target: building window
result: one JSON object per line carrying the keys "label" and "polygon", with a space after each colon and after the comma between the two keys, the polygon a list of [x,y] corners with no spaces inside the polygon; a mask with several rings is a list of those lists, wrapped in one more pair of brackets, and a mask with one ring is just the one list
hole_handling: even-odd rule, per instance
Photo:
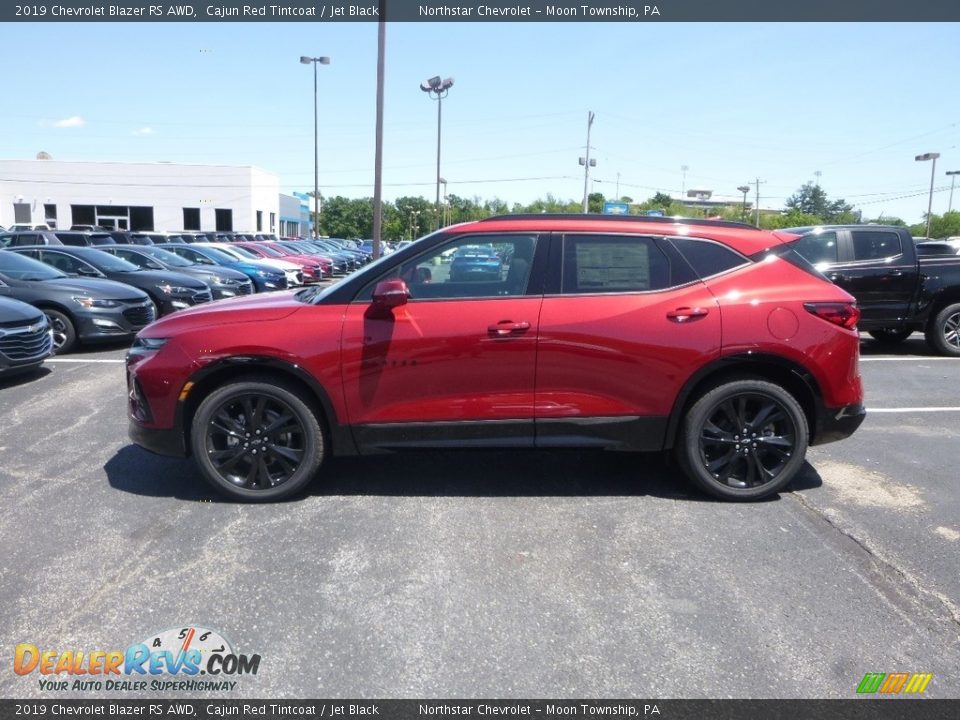
{"label": "building window", "polygon": [[276,232],[276,213],[270,213],[269,218],[269,232],[273,233]]}
{"label": "building window", "polygon": [[45,221],[50,228],[57,229],[57,208],[55,204],[44,204]]}
{"label": "building window", "polygon": [[263,212],[259,210],[256,213],[256,232],[262,232],[262,218]]}
{"label": "building window", "polygon": [[215,231],[233,231],[232,210],[228,209],[215,209]]}
{"label": "building window", "polygon": [[183,224],[182,228],[185,230],[194,230],[198,231],[201,229],[200,224],[200,208],[183,208]]}
{"label": "building window", "polygon": [[18,224],[26,224],[32,222],[31,213],[31,207],[29,203],[15,202],[13,206],[14,208],[14,222]]}

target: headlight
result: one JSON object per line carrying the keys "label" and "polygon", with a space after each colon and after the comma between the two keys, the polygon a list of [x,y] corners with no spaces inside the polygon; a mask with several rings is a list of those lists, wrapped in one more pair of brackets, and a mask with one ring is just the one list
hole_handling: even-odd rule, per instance
{"label": "headlight", "polygon": [[222,278],[218,276],[211,276],[207,282],[218,285],[231,284],[229,280]]}
{"label": "headlight", "polygon": [[165,345],[169,340],[169,338],[149,338],[137,336],[127,354],[128,358],[141,357],[155,353]]}
{"label": "headlight", "polygon": [[112,308],[117,307],[121,304],[118,301],[106,299],[96,299],[85,296],[73,296],[72,300],[76,302],[84,308]]}
{"label": "headlight", "polygon": [[169,284],[163,284],[157,286],[159,290],[168,295],[177,294],[192,294],[193,290],[180,286],[176,286]]}
{"label": "headlight", "polygon": [[256,273],[258,277],[265,278],[269,277],[273,274],[269,272],[264,270],[257,270]]}

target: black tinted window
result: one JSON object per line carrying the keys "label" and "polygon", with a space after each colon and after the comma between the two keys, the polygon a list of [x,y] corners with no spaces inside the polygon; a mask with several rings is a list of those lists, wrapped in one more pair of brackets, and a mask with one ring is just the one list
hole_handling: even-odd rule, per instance
{"label": "black tinted window", "polygon": [[718,243],[709,241],[678,237],[672,239],[672,241],[695,271],[699,277],[703,278],[718,274],[747,263],[747,259],[730,249]]}
{"label": "black tinted window", "polygon": [[824,232],[804,236],[792,243],[791,247],[809,262],[815,265],[819,263],[836,263],[838,259],[838,240],[836,232]]}
{"label": "black tinted window", "polygon": [[63,233],[57,233],[56,236],[64,245],[79,246],[83,246],[87,245],[86,236],[81,233],[74,233],[67,232]]}
{"label": "black tinted window", "polygon": [[617,292],[631,292],[663,289],[670,285],[670,269],[668,260],[650,238],[592,235],[573,235],[564,237],[563,274],[562,292],[567,294]]}
{"label": "black tinted window", "polygon": [[898,233],[886,231],[853,230],[851,234],[853,240],[854,260],[868,260],[889,258],[902,254],[902,247]]}

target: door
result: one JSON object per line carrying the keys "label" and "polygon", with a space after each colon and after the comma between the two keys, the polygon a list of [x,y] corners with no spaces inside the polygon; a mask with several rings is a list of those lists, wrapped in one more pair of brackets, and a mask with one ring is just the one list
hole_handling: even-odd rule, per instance
{"label": "door", "polygon": [[[533,445],[534,383],[538,321],[543,292],[537,285],[535,267],[543,253],[536,235],[492,235],[460,237],[394,267],[379,279],[400,278],[406,282],[410,295],[406,304],[382,312],[371,303],[375,282],[363,290],[346,311],[342,340],[342,370],[347,414],[360,447],[442,446],[452,441],[471,441],[485,445]],[[483,262],[475,261],[482,251]]]}
{"label": "door", "polygon": [[919,279],[919,269],[913,253],[905,253],[900,234],[891,230],[869,229],[851,229],[848,250],[850,262],[837,266],[832,272],[841,276],[843,286],[856,298],[862,314],[860,324],[864,327],[897,327],[910,317],[910,307]]}
{"label": "door", "polygon": [[698,369],[720,354],[722,320],[716,299],[669,246],[659,244],[654,238],[624,235],[569,234],[562,238],[562,250],[551,255],[560,263],[557,283],[549,287],[542,304],[536,378],[536,406],[537,446],[593,444],[643,450],[661,449],[671,407],[685,381]]}

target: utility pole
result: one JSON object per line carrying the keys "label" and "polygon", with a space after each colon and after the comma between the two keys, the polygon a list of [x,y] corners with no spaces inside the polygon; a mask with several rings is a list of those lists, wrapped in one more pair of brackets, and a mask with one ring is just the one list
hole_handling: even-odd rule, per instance
{"label": "utility pole", "polygon": [[947,171],[946,174],[947,176],[951,176],[951,186],[949,199],[948,212],[952,212],[952,207],[955,179],[958,174],[960,174],[960,171]]}
{"label": "utility pole", "polygon": [[686,165],[681,165],[682,177],[682,182],[680,198],[680,202],[682,203],[685,196],[685,182],[686,174],[690,167]]}
{"label": "utility pole", "polygon": [[620,198],[619,188],[620,180],[620,173],[618,170],[617,175],[616,186],[615,201],[619,202]]}
{"label": "utility pole", "polygon": [[580,158],[580,163],[584,165],[585,170],[583,199],[582,204],[582,211],[585,215],[588,211],[589,170],[591,166],[596,166],[596,161],[590,159],[590,140],[591,130],[595,115],[592,111],[588,111],[588,117],[587,138],[585,158]]}
{"label": "utility pole", "polygon": [[759,185],[761,184],[761,180],[757,177],[755,180],[756,191],[755,198],[755,223],[756,227],[760,228],[760,206],[759,202],[760,198],[759,191]]}
{"label": "utility pole", "polygon": [[375,155],[374,191],[373,210],[373,258],[378,259],[381,254],[382,226],[382,174],[383,140],[384,88],[385,45],[386,11],[386,0],[380,0],[379,4],[380,20],[378,24],[377,86],[376,95]]}
{"label": "utility pole", "polygon": [[746,202],[747,194],[750,189],[749,185],[742,185],[737,188],[743,195],[743,201],[742,205],[741,218],[743,222],[746,222]]}

